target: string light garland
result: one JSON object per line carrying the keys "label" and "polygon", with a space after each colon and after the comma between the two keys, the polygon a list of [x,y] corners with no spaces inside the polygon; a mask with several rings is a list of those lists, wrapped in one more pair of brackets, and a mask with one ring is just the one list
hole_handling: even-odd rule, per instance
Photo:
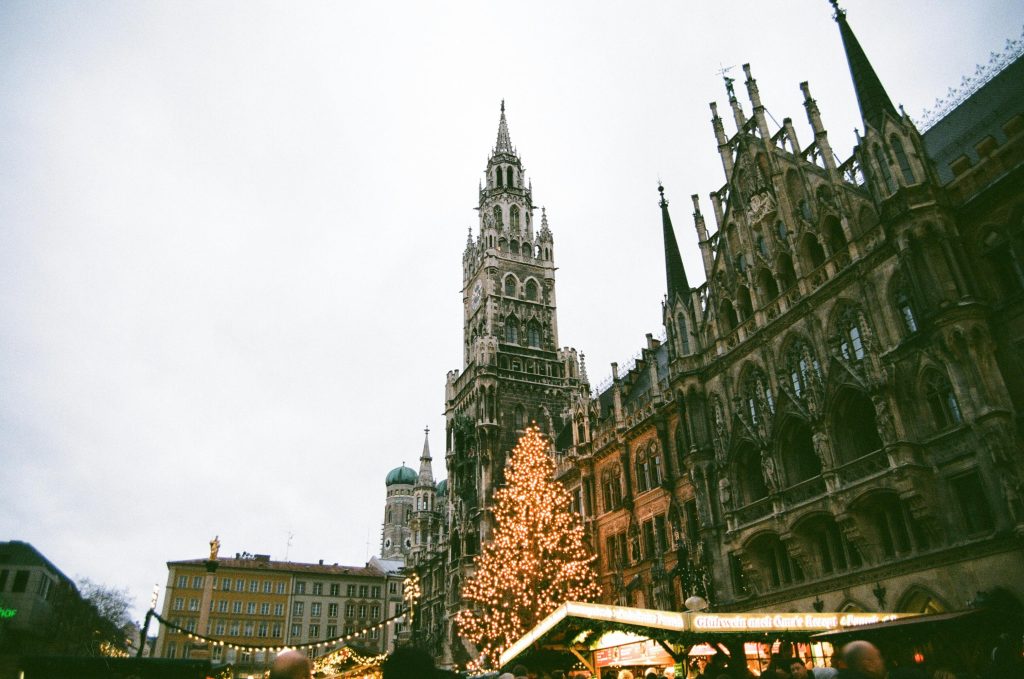
{"label": "string light garland", "polygon": [[356,639],[377,629],[382,629],[387,625],[401,622],[408,614],[404,611],[392,617],[354,632],[340,635],[316,642],[308,642],[300,644],[258,645],[237,643],[196,633],[165,619],[154,611],[153,616],[159,623],[186,635],[191,639],[207,642],[219,646],[238,650],[256,652],[266,651],[277,652],[289,649],[313,649],[330,646]]}
{"label": "string light garland", "polygon": [[496,665],[500,654],[550,612],[566,601],[593,601],[601,594],[592,563],[597,559],[585,546],[583,527],[579,516],[570,510],[571,496],[561,483],[554,479],[555,465],[548,453],[548,443],[535,423],[521,437],[506,467],[506,486],[494,491],[495,528],[493,538],[474,560],[475,572],[465,583],[462,594],[471,607],[457,612],[455,618],[460,634],[476,645],[479,656],[468,665],[472,672]]}

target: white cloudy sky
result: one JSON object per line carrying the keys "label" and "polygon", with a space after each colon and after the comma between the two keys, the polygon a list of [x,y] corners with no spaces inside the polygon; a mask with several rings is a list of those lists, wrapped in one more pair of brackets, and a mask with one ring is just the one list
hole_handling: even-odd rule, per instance
{"label": "white cloudy sky", "polygon": [[[659,333],[664,270],[656,184],[665,181],[691,282],[703,281],[687,196],[708,193],[724,181],[709,124],[708,101],[725,102],[718,68],[750,62],[773,119],[792,116],[805,144],[811,140],[797,83],[809,80],[838,154],[848,155],[859,120],[837,30],[826,0],[682,2],[5,2],[0,5],[0,465],[4,486],[0,509],[0,539],[28,540],[70,575],[131,589],[140,618],[153,583],[166,580],[165,560],[203,557],[210,537],[219,533],[226,553],[248,550],[283,558],[292,532],[291,559],[361,564],[378,547],[386,471],[405,460],[415,467],[426,424],[437,459],[443,459],[443,389],[446,371],[461,367],[461,257],[486,156],[495,139],[500,99],[506,99],[510,129],[555,234],[561,344],[584,350],[594,383],[639,349],[647,332]],[[1022,30],[1022,0],[846,0],[850,20],[892,97],[916,115]]]}

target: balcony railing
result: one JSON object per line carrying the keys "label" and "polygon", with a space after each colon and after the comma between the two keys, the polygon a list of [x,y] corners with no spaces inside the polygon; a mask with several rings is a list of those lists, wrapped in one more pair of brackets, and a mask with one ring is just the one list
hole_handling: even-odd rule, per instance
{"label": "balcony railing", "polygon": [[836,471],[837,476],[841,483],[846,484],[855,482],[889,469],[889,460],[884,450],[877,450],[838,467]]}
{"label": "balcony railing", "polygon": [[736,523],[739,525],[744,525],[758,520],[770,515],[773,510],[771,499],[766,497],[749,504],[736,511],[735,516]]}

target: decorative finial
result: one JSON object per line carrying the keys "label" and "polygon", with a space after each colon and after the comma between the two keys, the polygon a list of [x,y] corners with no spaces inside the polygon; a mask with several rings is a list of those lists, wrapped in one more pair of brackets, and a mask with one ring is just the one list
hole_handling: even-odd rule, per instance
{"label": "decorative finial", "polygon": [[505,111],[505,104],[504,99],[502,99],[500,109],[503,114]]}
{"label": "decorative finial", "polygon": [[666,207],[668,203],[664,196],[664,187],[659,179],[658,186],[658,191],[660,195],[659,206],[662,207]]}
{"label": "decorative finial", "polygon": [[429,434],[429,426],[426,426],[424,430],[427,435]]}
{"label": "decorative finial", "polygon": [[846,13],[845,10],[840,7],[838,0],[829,0],[834,10],[834,14],[833,18],[837,20],[841,17],[845,17]]}

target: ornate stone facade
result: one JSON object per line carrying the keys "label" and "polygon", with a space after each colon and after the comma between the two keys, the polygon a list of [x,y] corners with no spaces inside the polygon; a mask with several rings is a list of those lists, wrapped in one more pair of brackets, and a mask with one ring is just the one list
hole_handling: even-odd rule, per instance
{"label": "ornate stone facade", "polygon": [[1022,465],[1018,414],[1023,403],[1021,303],[1024,284],[1024,103],[1016,86],[1024,66],[1019,59],[924,134],[892,104],[840,10],[836,17],[865,125],[852,158],[837,160],[807,83],[800,84],[814,141],[801,146],[789,117],[773,131],[749,66],[744,66],[749,116],[727,80],[727,95],[736,130],[729,136],[715,103],[711,105],[713,128],[727,183],[710,195],[716,229],[710,234],[697,195],[692,210],[708,283],[692,289],[686,281],[666,201],[661,199],[669,288],[664,303],[665,342],[649,337],[640,359],[624,374],[613,364],[613,385],[575,413],[582,435],[562,452],[562,480],[575,489],[597,548],[608,602],[677,610],[690,595],[704,596],[716,610],[937,610],[961,608],[980,593],[1000,588],[1024,600]]}
{"label": "ornate stone facade", "polygon": [[490,498],[518,432],[532,419],[554,437],[559,478],[570,488],[594,549],[607,602],[679,610],[689,596],[704,596],[716,610],[936,610],[962,608],[980,592],[1000,590],[1024,600],[1024,467],[1019,436],[1024,393],[1024,108],[1019,89],[1024,63],[1018,58],[923,134],[893,105],[840,9],[835,13],[865,127],[851,158],[837,159],[807,82],[800,85],[813,140],[802,146],[790,118],[773,130],[749,66],[743,66],[750,113],[738,99],[731,78],[726,83],[733,133],[712,103],[712,127],[727,183],[710,194],[713,233],[696,194],[691,200],[706,282],[695,288],[687,281],[664,193],[660,199],[667,267],[663,338],[650,335],[634,365],[613,368],[611,385],[592,394],[581,355],[558,347],[552,238],[545,215],[534,233],[532,192],[509,140],[503,107],[498,137],[479,196],[480,233],[469,237],[463,259],[465,368],[449,373],[446,390],[448,501],[438,546],[417,561],[425,593],[416,631],[445,664],[461,663],[473,655],[451,628],[461,582],[472,573],[472,559],[491,530]]}

